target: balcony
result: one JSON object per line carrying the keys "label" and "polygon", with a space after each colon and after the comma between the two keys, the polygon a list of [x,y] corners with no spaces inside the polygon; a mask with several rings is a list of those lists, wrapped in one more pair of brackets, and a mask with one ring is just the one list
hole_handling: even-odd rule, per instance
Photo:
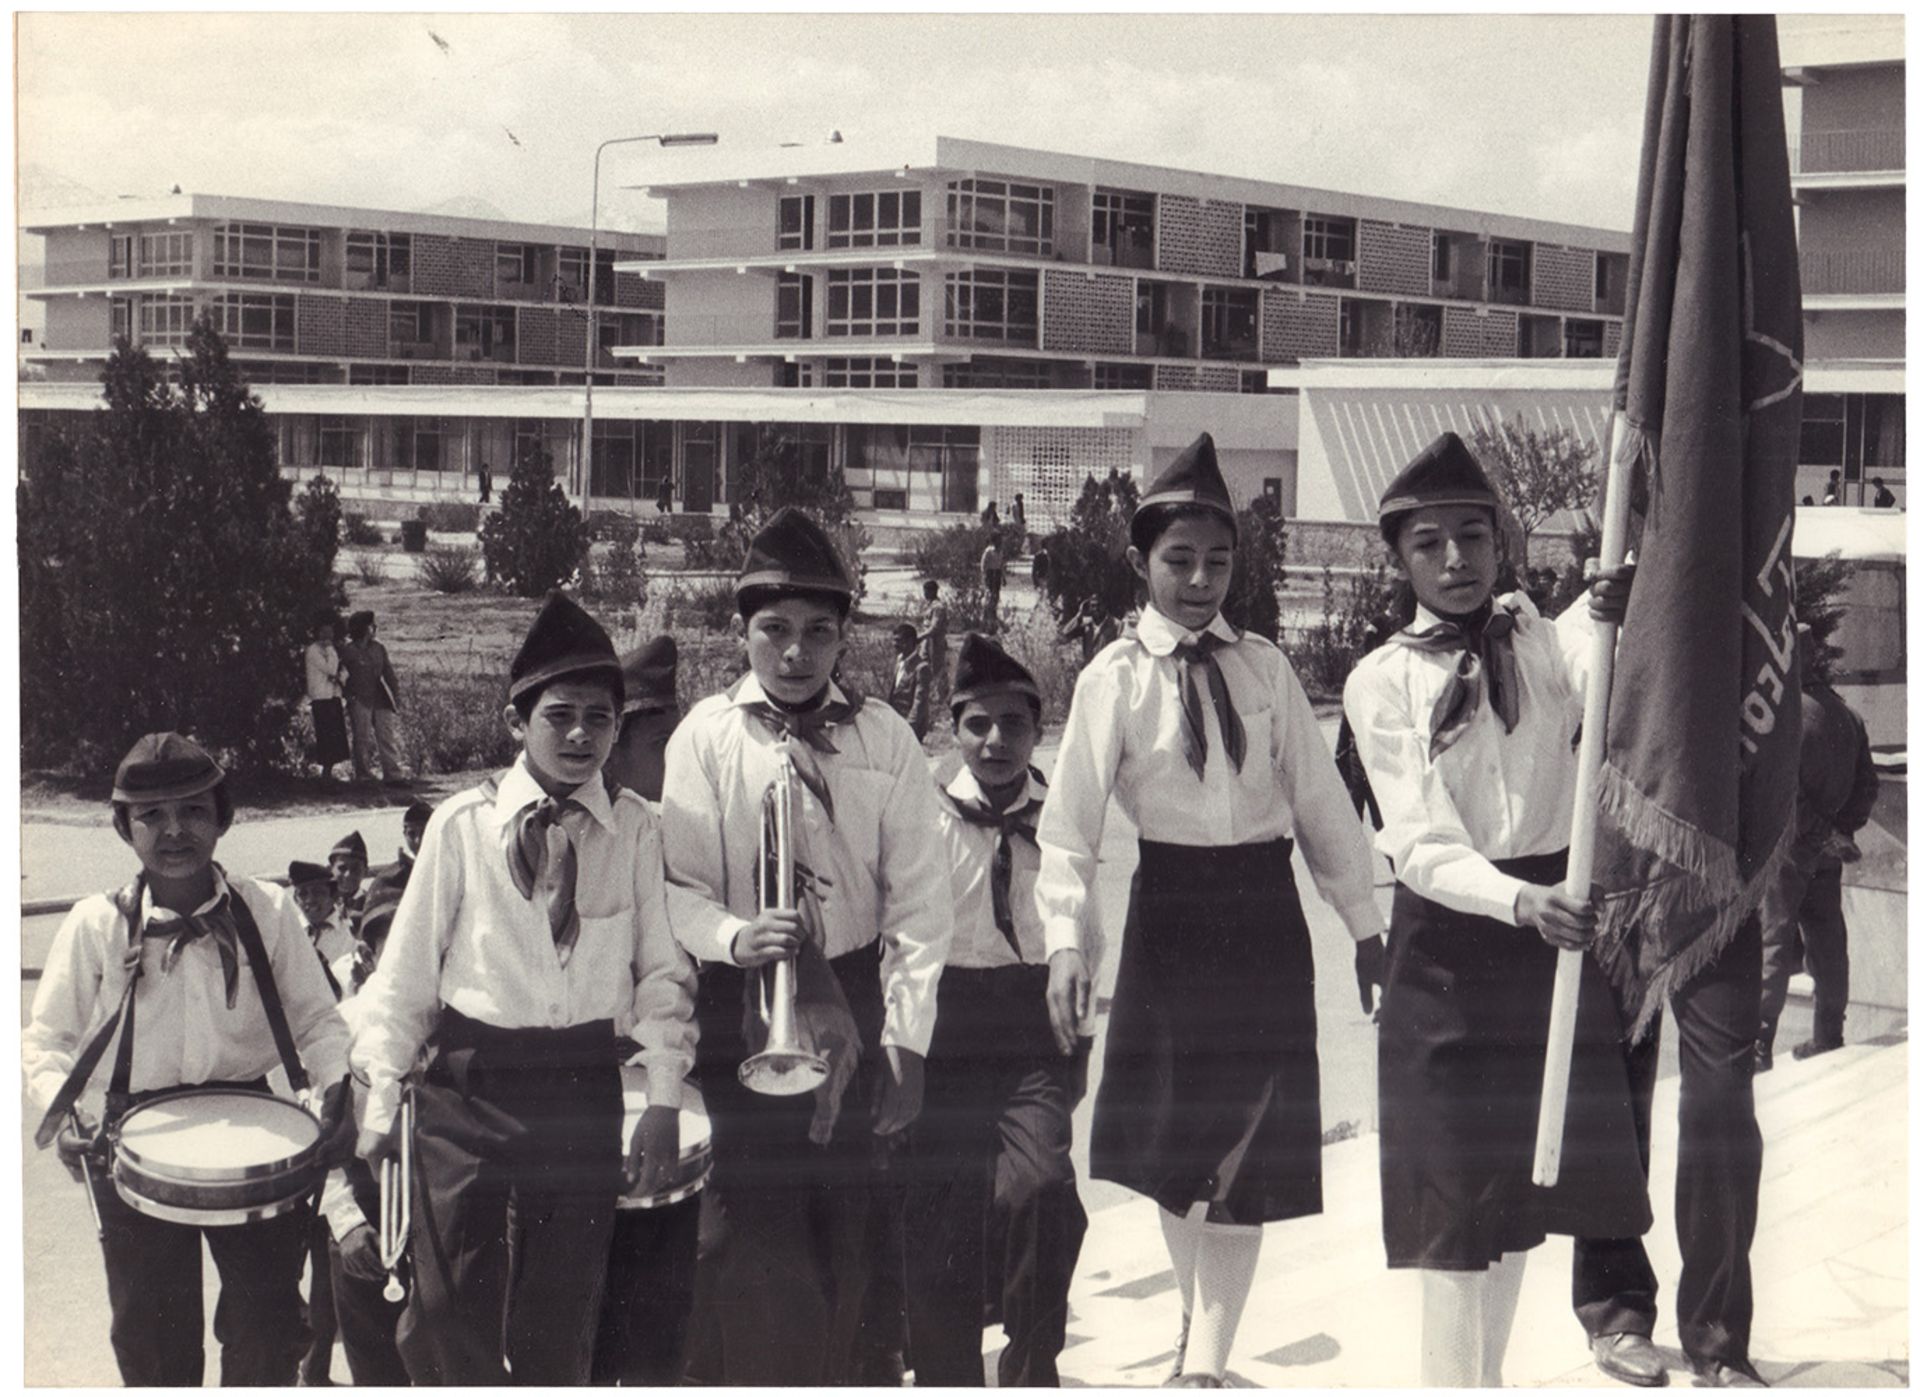
{"label": "balcony", "polygon": [[1905,258],[1902,250],[1870,250],[1848,249],[1830,252],[1801,252],[1802,294],[1808,296],[1837,295],[1904,295]]}
{"label": "balcony", "polygon": [[1530,294],[1526,285],[1513,285],[1495,281],[1489,283],[1486,290],[1486,299],[1488,303],[1521,306],[1530,305]]}
{"label": "balcony", "polygon": [[1904,130],[1899,128],[1875,128],[1857,130],[1803,131],[1799,143],[1790,149],[1790,167],[1794,175],[1897,172],[1904,171]]}

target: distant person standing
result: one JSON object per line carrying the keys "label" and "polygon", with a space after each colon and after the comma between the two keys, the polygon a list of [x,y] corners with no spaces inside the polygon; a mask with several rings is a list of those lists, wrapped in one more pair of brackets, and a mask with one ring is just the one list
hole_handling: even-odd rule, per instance
{"label": "distant person standing", "polygon": [[483,459],[477,466],[478,501],[483,506],[490,503],[492,475],[490,464]]}
{"label": "distant person standing", "polygon": [[929,578],[923,584],[923,603],[918,633],[924,657],[931,668],[937,704],[944,705],[949,683],[947,664],[947,639],[949,616],[947,605],[940,597],[940,587],[937,580]]}
{"label": "distant person standing", "polygon": [[383,776],[388,786],[406,785],[398,733],[397,679],[385,648],[376,640],[376,620],[373,611],[361,610],[348,619],[348,643],[340,653],[346,668],[346,690],[354,736],[354,764],[356,780],[372,781],[372,758],[376,744]]}
{"label": "distant person standing", "polygon": [[350,757],[343,699],[345,691],[343,685],[344,665],[334,640],[335,616],[328,610],[315,615],[309,644],[304,653],[306,687],[314,726],[315,738],[310,757],[320,768],[323,779],[333,780],[333,767]]}
{"label": "distant person standing", "polygon": [[1037,592],[1045,592],[1050,574],[1050,557],[1043,543],[1033,550],[1030,566],[1032,581]]}
{"label": "distant person standing", "polygon": [[1871,482],[1874,488],[1873,508],[1893,508],[1897,506],[1897,499],[1891,490],[1886,487],[1883,477],[1875,476]]}
{"label": "distant person standing", "polygon": [[990,500],[981,512],[981,522],[984,527],[991,529],[996,529],[1001,525],[996,501]]}
{"label": "distant person standing", "polygon": [[1841,477],[1841,473],[1838,469],[1830,471],[1822,501],[1822,505],[1831,506],[1842,503],[1844,488]]}
{"label": "distant person standing", "polygon": [[660,481],[655,501],[657,511],[662,515],[672,513],[673,495],[673,488],[671,475],[663,475]]}
{"label": "distant person standing", "polygon": [[980,565],[981,576],[986,595],[986,624],[990,630],[997,630],[999,625],[998,608],[1004,577],[1004,561],[996,540],[991,537],[981,556]]}
{"label": "distant person standing", "polygon": [[930,726],[932,671],[918,646],[918,634],[912,624],[903,622],[895,627],[896,664],[888,695],[889,705],[905,719],[918,739],[924,740]]}
{"label": "distant person standing", "polygon": [[1026,533],[1026,513],[1023,493],[1016,491],[1011,510],[1011,519],[1013,527],[1024,537]]}

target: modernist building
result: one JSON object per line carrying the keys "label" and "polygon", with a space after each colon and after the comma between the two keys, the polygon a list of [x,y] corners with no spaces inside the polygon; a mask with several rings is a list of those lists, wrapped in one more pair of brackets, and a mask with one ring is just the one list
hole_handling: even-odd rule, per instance
{"label": "modernist building", "polygon": [[[1601,358],[1617,351],[1627,260],[1626,234],[1548,222],[939,137],[910,145],[839,143],[742,155],[722,148],[678,152],[674,180],[648,191],[665,202],[666,240],[603,234],[600,344],[593,389],[593,504],[648,503],[667,475],[683,508],[722,508],[734,465],[776,439],[813,469],[838,470],[879,521],[928,524],[1022,492],[1036,521],[1063,514],[1087,473],[1151,469],[1203,428],[1213,431],[1237,493],[1277,493],[1290,511],[1314,491],[1298,478],[1298,401],[1267,391],[1267,367],[1323,357]],[[348,495],[459,499],[480,460],[499,468],[525,443],[540,442],[577,493],[585,366],[583,230],[182,195],[41,220],[26,230],[46,238],[46,343],[29,358],[54,379],[93,380],[114,334],[163,349],[180,343],[194,314],[211,313],[279,423],[285,469],[336,474]],[[52,411],[85,404],[84,388],[23,385],[23,408]]]}

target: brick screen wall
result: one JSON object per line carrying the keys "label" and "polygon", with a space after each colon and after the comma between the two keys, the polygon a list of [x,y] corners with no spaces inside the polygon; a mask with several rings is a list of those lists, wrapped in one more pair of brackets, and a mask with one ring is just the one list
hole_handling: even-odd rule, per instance
{"label": "brick screen wall", "polygon": [[1431,295],[1432,230],[1427,227],[1398,225],[1363,219],[1358,222],[1356,258],[1356,290],[1424,296]]}
{"label": "brick screen wall", "polygon": [[411,382],[416,385],[426,384],[443,385],[452,383],[454,370],[451,365],[429,364],[415,364],[411,370]]}
{"label": "brick screen wall", "polygon": [[1339,305],[1336,297],[1267,289],[1262,295],[1262,362],[1282,363],[1310,357],[1334,357],[1338,351]]}
{"label": "brick screen wall", "polygon": [[389,303],[381,300],[350,299],[346,308],[346,334],[347,352],[352,355],[366,357],[386,357],[389,349]]}
{"label": "brick screen wall", "polygon": [[1606,321],[1603,326],[1603,342],[1602,353],[1604,358],[1617,358],[1622,338],[1622,323],[1617,321]]}
{"label": "brick screen wall", "polygon": [[1593,308],[1593,294],[1595,252],[1586,249],[1564,248],[1536,244],[1533,251],[1532,302],[1537,307],[1589,313]]}
{"label": "brick screen wall", "polygon": [[1449,306],[1443,308],[1442,355],[1449,357],[1515,357],[1518,351],[1518,317],[1516,311],[1490,310],[1482,317],[1469,308]]}
{"label": "brick screen wall", "polygon": [[296,297],[296,345],[298,353],[307,354],[341,355],[347,351],[346,298],[301,294]]}
{"label": "brick screen wall", "polygon": [[629,273],[615,273],[615,304],[619,307],[636,309],[665,310],[665,285],[664,281],[644,279]]}
{"label": "brick screen wall", "polygon": [[452,294],[479,297],[495,296],[495,244],[489,241],[470,239],[455,239],[452,246],[453,276]]}
{"label": "brick screen wall", "polygon": [[412,237],[412,291],[423,294],[453,294],[455,290],[454,253],[452,239],[416,233]]}
{"label": "brick screen wall", "polygon": [[520,310],[518,326],[518,362],[525,364],[549,365],[556,362],[556,343],[558,312],[547,308],[525,307]]}
{"label": "brick screen wall", "polygon": [[566,366],[583,366],[586,361],[586,328],[584,315],[563,315],[556,313],[554,318],[555,332],[555,346],[553,362]]}
{"label": "brick screen wall", "polygon": [[1043,272],[1042,348],[1051,351],[1132,355],[1135,346],[1133,281],[1128,277],[1047,270]]}
{"label": "brick screen wall", "polygon": [[1184,196],[1165,194],[1158,199],[1158,269],[1162,271],[1236,277],[1242,272],[1243,206],[1237,203],[1207,202]]}
{"label": "brick screen wall", "polygon": [[982,429],[982,460],[991,479],[991,489],[1004,503],[1017,491],[1024,494],[1029,527],[1044,530],[1065,526],[1087,475],[1103,480],[1111,469],[1133,474],[1136,438],[1133,429],[1028,427],[999,426]]}
{"label": "brick screen wall", "polygon": [[498,372],[497,368],[481,366],[454,366],[451,370],[450,382],[457,384],[498,384]]}

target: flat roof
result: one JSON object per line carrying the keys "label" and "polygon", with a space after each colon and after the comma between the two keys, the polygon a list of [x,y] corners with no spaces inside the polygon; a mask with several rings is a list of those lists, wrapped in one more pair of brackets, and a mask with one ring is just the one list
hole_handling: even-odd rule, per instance
{"label": "flat roof", "polygon": [[[1311,391],[1315,389],[1391,389],[1612,391],[1617,363],[1614,359],[1457,359],[1447,358],[1369,359],[1305,359],[1296,367],[1268,369],[1269,387]],[[1821,393],[1905,393],[1903,360],[1824,359],[1807,362],[1804,371],[1805,391]]]}
{"label": "flat roof", "polygon": [[1778,20],[1779,49],[1784,79],[1790,83],[1804,82],[1809,70],[1904,63],[1904,16],[1898,12],[1889,14],[1781,14]]}
{"label": "flat roof", "polygon": [[[31,211],[23,218],[22,231],[39,234],[80,226],[200,219],[292,224],[564,244],[590,242],[591,229],[563,225],[499,220],[204,193],[185,193],[152,197],[126,197],[74,207]],[[601,245],[618,250],[664,253],[666,240],[660,235],[600,229]]]}
{"label": "flat roof", "polygon": [[1630,249],[1630,234],[1625,231],[1117,160],[1069,154],[944,136],[911,138],[887,134],[872,140],[853,138],[838,142],[755,148],[722,145],[678,151],[657,166],[673,175],[634,187],[656,197],[702,187],[833,178],[984,175],[1049,182],[1106,186],[1435,227],[1448,231],[1484,234],[1624,253]]}

